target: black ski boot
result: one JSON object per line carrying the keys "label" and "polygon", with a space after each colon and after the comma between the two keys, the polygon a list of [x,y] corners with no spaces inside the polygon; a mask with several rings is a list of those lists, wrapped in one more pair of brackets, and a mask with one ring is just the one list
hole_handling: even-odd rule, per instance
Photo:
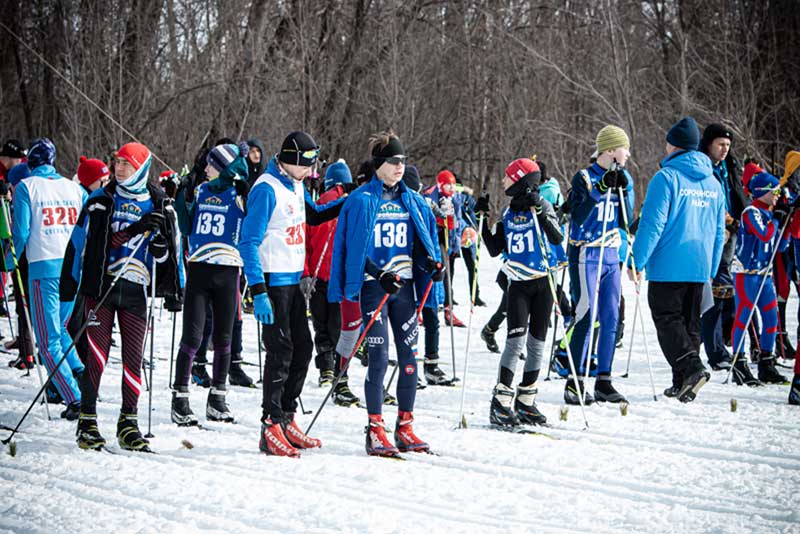
{"label": "black ski boot", "polygon": [[229,368],[228,381],[231,386],[238,386],[248,388],[252,388],[256,387],[253,381],[245,372],[242,367],[243,360],[240,355],[239,355],[232,359]]}
{"label": "black ski boot", "polygon": [[453,385],[454,381],[452,378],[448,378],[444,371],[438,365],[439,360],[438,358],[438,354],[432,354],[430,355],[426,355],[424,361],[424,374],[426,381],[429,385],[444,385],[446,386]]}
{"label": "black ski boot", "polygon": [[78,419],[81,412],[81,405],[80,401],[76,401],[67,405],[66,409],[60,413],[60,417],[69,421],[73,421]]}
{"label": "black ski boot", "polygon": [[796,355],[796,350],[791,341],[787,332],[783,331],[778,334],[776,351],[776,355],[780,356],[786,360],[794,360]]}
{"label": "black ski boot", "polygon": [[623,345],[624,329],[625,324],[624,321],[619,321],[615,341],[615,348],[622,348]]}
{"label": "black ski boot", "polygon": [[594,397],[586,391],[582,379],[578,379],[577,386],[575,382],[572,378],[568,378],[565,386],[564,395],[564,400],[567,405],[580,405],[580,400],[579,396],[581,392],[584,396],[584,405],[588,406],[594,403],[595,401]]}
{"label": "black ski boot", "polygon": [[789,394],[788,400],[788,404],[793,405],[800,405],[800,374],[795,374],[792,383]]}
{"label": "black ski boot", "polygon": [[364,367],[368,367],[369,357],[367,348],[366,343],[362,343],[359,347],[356,352],[356,356]]}
{"label": "black ski boot", "polygon": [[318,379],[318,383],[319,387],[331,387],[335,379],[335,374],[333,370],[328,369],[320,370],[320,375]]}
{"label": "black ski boot", "polygon": [[480,337],[486,344],[487,349],[491,352],[496,353],[500,353],[500,350],[495,338],[496,331],[491,330],[488,325],[485,325],[481,331]]}
{"label": "black ski boot", "polygon": [[333,396],[334,404],[345,407],[356,406],[360,406],[360,400],[350,389],[348,385],[349,380],[347,376],[342,376],[334,391]]}
{"label": "black ski boot", "polygon": [[758,378],[762,383],[771,384],[781,384],[789,382],[784,376],[779,373],[775,367],[775,357],[772,353],[763,351],[759,354],[758,369]]}
{"label": "black ski boot", "polygon": [[192,382],[204,388],[208,388],[211,387],[211,377],[209,376],[205,367],[205,363],[199,364],[195,363],[192,367],[191,376]]}
{"label": "black ski boot", "polygon": [[529,425],[543,425],[547,423],[547,419],[539,410],[535,402],[535,398],[538,391],[535,383],[528,386],[517,386],[516,397],[514,404],[514,410],[519,423]]}
{"label": "black ski boot", "polygon": [[503,426],[515,426],[519,424],[517,416],[512,407],[514,399],[514,390],[502,383],[498,383],[493,390],[493,395],[490,407],[490,423],[494,425]]}
{"label": "black ski boot", "polygon": [[151,452],[149,445],[149,441],[143,437],[138,427],[138,414],[125,414],[121,413],[118,420],[117,427],[117,438],[119,446],[123,449],[127,450],[145,452]]}
{"label": "black ski boot", "polygon": [[697,355],[693,354],[691,357],[692,359],[684,369],[683,374],[684,378],[677,396],[678,400],[683,403],[687,403],[693,401],[701,388],[707,383],[710,378],[710,374],[705,368]]}
{"label": "black ski boot", "polygon": [[209,392],[206,409],[206,416],[207,420],[219,422],[232,423],[234,422],[234,418],[231,413],[229,408],[225,401],[225,397],[227,392],[224,388],[212,387]]}
{"label": "black ski boot", "polygon": [[739,353],[733,366],[731,373],[734,382],[738,385],[746,385],[752,387],[761,385],[761,382],[754,377],[749,368],[749,364],[744,354],[743,353]]}
{"label": "black ski boot", "polygon": [[680,390],[680,386],[676,386],[674,385],[667,388],[665,389],[663,393],[664,396],[670,398],[676,398]]}
{"label": "black ski boot", "polygon": [[97,415],[85,413],[81,412],[78,419],[78,423],[76,431],[76,439],[78,446],[82,449],[89,449],[96,450],[102,448],[106,443],[106,441],[99,432],[97,424]]}
{"label": "black ski boot", "polygon": [[627,399],[615,389],[612,383],[610,375],[598,375],[598,376],[595,382],[595,390],[594,395],[595,401],[599,402],[622,403],[628,403]]}
{"label": "black ski boot", "polygon": [[64,402],[60,394],[51,381],[51,383],[47,387],[45,391],[46,401],[49,404],[60,404]]}
{"label": "black ski boot", "polygon": [[384,388],[384,397],[383,404],[389,406],[397,406],[398,404],[396,397],[395,397],[387,391],[385,387]]}
{"label": "black ski boot", "polygon": [[180,426],[194,426],[198,424],[198,420],[190,407],[188,387],[180,387],[172,392],[171,413],[171,421]]}

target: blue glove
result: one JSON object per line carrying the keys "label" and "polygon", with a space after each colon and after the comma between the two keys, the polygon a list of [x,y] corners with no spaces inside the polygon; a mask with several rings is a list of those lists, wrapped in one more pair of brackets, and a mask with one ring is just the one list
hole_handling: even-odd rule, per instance
{"label": "blue glove", "polygon": [[268,297],[267,293],[261,293],[253,296],[254,304],[254,313],[258,322],[265,324],[273,324],[273,312],[271,303]]}

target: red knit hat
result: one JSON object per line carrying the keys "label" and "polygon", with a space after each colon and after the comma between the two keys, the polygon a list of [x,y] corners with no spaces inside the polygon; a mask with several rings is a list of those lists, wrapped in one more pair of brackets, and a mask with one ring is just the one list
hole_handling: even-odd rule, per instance
{"label": "red knit hat", "polygon": [[506,167],[505,172],[506,176],[511,179],[515,183],[526,176],[532,173],[540,173],[540,169],[537,163],[530,159],[526,158],[520,158],[513,161]]}
{"label": "red knit hat", "polygon": [[742,182],[744,187],[746,191],[749,191],[749,184],[754,176],[764,172],[762,168],[758,164],[754,163],[748,163],[744,168],[742,176]]}
{"label": "red knit hat", "polygon": [[116,157],[125,159],[137,170],[145,163],[150,156],[150,152],[149,149],[140,143],[133,142],[123,145],[116,154]]}
{"label": "red knit hat", "polygon": [[80,162],[77,170],[77,174],[80,184],[87,188],[101,179],[109,177],[110,173],[109,169],[103,161],[96,159],[90,159],[84,156],[80,156],[79,161]]}
{"label": "red knit hat", "polygon": [[448,192],[443,191],[443,187],[447,185],[452,185],[456,184],[456,179],[454,175],[451,171],[447,170],[443,170],[438,173],[437,178],[437,183],[440,194],[441,193],[445,196],[452,196],[454,192],[452,190]]}

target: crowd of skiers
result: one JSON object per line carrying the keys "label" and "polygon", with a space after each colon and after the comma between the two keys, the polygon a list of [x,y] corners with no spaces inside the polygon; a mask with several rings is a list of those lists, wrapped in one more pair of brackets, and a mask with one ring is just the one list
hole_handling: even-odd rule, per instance
{"label": "crowd of skiers", "polygon": [[[115,324],[121,338],[122,400],[116,435],[120,447],[147,452],[150,446],[137,421],[146,338],[152,323],[155,298],[183,318],[173,376],[171,419],[181,427],[200,424],[190,405],[190,383],[207,387],[206,418],[211,421],[235,421],[226,401],[229,385],[256,387],[243,368],[242,311],[253,313],[259,325],[264,358],[260,451],[292,458],[322,443],[301,430],[295,415],[314,351],[319,385],[330,387],[335,405],[361,405],[349,384],[347,369],[355,355],[368,367],[363,392],[367,412],[366,451],[370,455],[397,456],[399,452],[430,450],[414,429],[415,396],[425,385],[451,386],[457,382],[440,368],[440,311],[449,330],[466,326],[455,316],[452,284],[458,256],[464,259],[472,305],[483,306],[476,275],[479,246],[504,259],[497,280],[504,292],[496,312],[480,332],[489,351],[501,352],[495,334],[506,319],[506,336],[489,405],[490,425],[503,429],[547,423],[535,401],[542,367],[565,377],[564,402],[584,406],[597,402],[628,403],[612,382],[612,365],[624,328],[623,270],[638,286],[643,276],[649,280],[647,298],[661,349],[674,373],[665,395],[690,403],[710,377],[699,352],[703,343],[710,369],[728,371],[737,384],[785,383],[776,365],[795,356],[786,325],[786,300],[800,278],[800,152],[789,151],[781,180],[750,160],[742,167],[732,154],[733,134],[721,124],[710,124],[702,133],[690,116],[670,127],[660,171],[650,180],[639,217],[634,217],[634,179],[626,169],[631,142],[623,129],[609,124],[598,132],[592,161],[572,177],[566,197],[541,160],[522,157],[509,162],[503,174],[504,207],[463,185],[450,170],[439,171],[435,183],[425,188],[399,137],[389,130],[369,138],[369,156],[354,176],[343,159],[326,165],[311,134],[292,131],[271,158],[259,141],[220,140],[181,172],[152,173],[153,153],[138,141],[122,145],[109,165],[82,156],[73,180],[55,171],[56,147],[44,137],[25,147],[12,139],[0,148],[1,189],[0,232],[4,272],[11,272],[18,335],[5,346],[20,353],[10,365],[27,370],[42,362],[50,378],[47,399],[67,405],[60,416],[76,422],[78,446],[97,450],[105,445],[96,410],[99,385],[109,357]],[[554,307],[566,330],[562,340],[546,344]],[[388,436],[381,411],[386,403],[399,406],[393,437]],[[796,359],[788,403],[800,405],[800,367]],[[744,346],[745,331],[751,337],[750,356],[759,370],[754,377]],[[213,348],[212,374],[205,370],[207,344]],[[391,365],[390,385],[397,375],[396,396],[383,383]],[[425,328],[423,355],[418,354],[419,326]],[[514,382],[518,360],[525,361],[515,389]],[[596,377],[590,394],[588,376]]]}

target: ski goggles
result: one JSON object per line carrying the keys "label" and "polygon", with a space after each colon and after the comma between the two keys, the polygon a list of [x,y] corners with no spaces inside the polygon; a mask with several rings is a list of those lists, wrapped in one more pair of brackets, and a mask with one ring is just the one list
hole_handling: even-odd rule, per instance
{"label": "ski goggles", "polygon": [[396,156],[392,156],[385,158],[385,162],[390,164],[391,165],[399,165],[405,163],[406,157],[407,156],[402,155],[398,155]]}

